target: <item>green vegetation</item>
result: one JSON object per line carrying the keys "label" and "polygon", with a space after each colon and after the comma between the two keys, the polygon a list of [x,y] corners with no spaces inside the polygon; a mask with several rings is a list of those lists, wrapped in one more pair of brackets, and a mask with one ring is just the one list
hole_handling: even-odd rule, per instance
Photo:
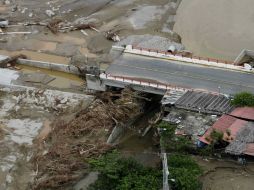
{"label": "green vegetation", "polygon": [[98,159],[94,159],[89,162],[93,170],[99,171],[100,173],[97,181],[89,187],[89,190],[147,190],[156,190],[161,189],[162,185],[162,174],[161,170],[150,168],[145,167],[137,162],[133,159],[120,157],[119,153],[114,151],[111,153],[109,153]]}
{"label": "green vegetation", "polygon": [[212,132],[211,132],[209,137],[205,139],[210,142],[212,142],[210,143],[214,146],[221,143],[222,141],[223,143],[223,133],[221,132],[216,130],[212,130]]}
{"label": "green vegetation", "polygon": [[201,189],[202,185],[200,181],[199,182],[199,178],[202,173],[202,171],[198,164],[189,156],[176,154],[177,155],[171,155],[168,157],[168,161],[170,174],[169,178],[174,179],[169,181],[172,186],[173,189],[178,190],[197,190]]}
{"label": "green vegetation", "polygon": [[232,103],[232,105],[239,107],[247,106],[252,107],[254,107],[254,95],[248,92],[243,92],[236,94],[234,97],[234,98],[231,103]]}
{"label": "green vegetation", "polygon": [[163,121],[161,123],[156,126],[161,129],[161,145],[168,151],[183,153],[190,152],[194,149],[193,148],[191,140],[186,137],[182,136],[177,136],[175,135],[176,125],[172,125],[167,122]]}

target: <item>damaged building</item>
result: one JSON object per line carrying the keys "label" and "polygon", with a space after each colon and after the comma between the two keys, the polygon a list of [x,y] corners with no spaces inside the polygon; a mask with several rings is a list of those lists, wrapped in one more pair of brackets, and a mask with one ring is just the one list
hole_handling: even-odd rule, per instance
{"label": "damaged building", "polygon": [[225,114],[218,119],[212,126],[213,127],[209,128],[203,136],[199,138],[199,141],[205,144],[210,144],[212,143],[210,135],[214,130],[223,134],[223,141],[227,142],[228,144],[225,149],[225,152],[230,154],[233,155],[247,155],[254,156],[254,108],[244,107],[242,108],[237,108],[234,110],[229,114]]}

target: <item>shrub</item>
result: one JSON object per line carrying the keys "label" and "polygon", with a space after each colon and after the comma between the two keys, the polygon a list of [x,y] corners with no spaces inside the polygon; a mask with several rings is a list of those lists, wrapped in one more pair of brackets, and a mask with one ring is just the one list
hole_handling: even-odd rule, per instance
{"label": "shrub", "polygon": [[210,133],[211,143],[215,145],[215,144],[220,143],[223,141],[223,132],[218,131],[214,130]]}
{"label": "shrub", "polygon": [[234,97],[234,98],[231,103],[236,106],[239,107],[247,106],[252,107],[254,106],[254,95],[248,92],[243,92],[236,94]]}
{"label": "shrub", "polygon": [[157,127],[161,129],[161,145],[168,151],[172,151],[181,153],[186,152],[191,152],[193,149],[191,140],[184,136],[177,136],[175,135],[176,125],[169,124],[168,122],[162,121]]}
{"label": "shrub", "polygon": [[174,179],[174,181],[170,180],[169,184],[171,184],[173,189],[178,190],[196,190],[201,189],[202,185],[200,181],[199,182],[199,178],[202,173],[202,171],[198,164],[189,156],[176,154],[177,155],[170,155],[168,159],[168,162],[170,174],[170,178]]}
{"label": "shrub", "polygon": [[106,155],[98,159],[94,159],[89,162],[92,168],[100,173],[97,181],[89,187],[89,190],[130,190],[128,189],[137,190],[154,190],[161,189],[162,185],[162,174],[161,170],[145,167],[137,162],[133,159],[129,158],[121,158],[119,154],[120,153],[114,152],[106,154]]}

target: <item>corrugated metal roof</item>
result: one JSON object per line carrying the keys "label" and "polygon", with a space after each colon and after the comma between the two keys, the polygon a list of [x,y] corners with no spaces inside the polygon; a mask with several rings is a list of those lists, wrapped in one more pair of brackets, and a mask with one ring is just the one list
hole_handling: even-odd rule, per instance
{"label": "corrugated metal roof", "polygon": [[[243,128],[248,122],[228,115],[223,115],[222,117],[217,120],[211,128],[209,128],[203,136],[199,138],[199,140],[207,144],[211,144],[210,143],[207,139],[209,139],[211,132],[214,130],[224,133],[223,139],[228,142],[230,142],[235,139],[236,136],[239,130]],[[227,131],[231,132],[230,133],[230,136],[228,136]]]}
{"label": "corrugated metal roof", "polygon": [[245,148],[244,154],[252,156],[254,156],[254,143],[250,143],[246,144],[246,150]]}
{"label": "corrugated metal roof", "polygon": [[252,107],[240,107],[235,109],[231,112],[231,114],[230,115],[241,118],[250,120],[254,121],[254,108]]}

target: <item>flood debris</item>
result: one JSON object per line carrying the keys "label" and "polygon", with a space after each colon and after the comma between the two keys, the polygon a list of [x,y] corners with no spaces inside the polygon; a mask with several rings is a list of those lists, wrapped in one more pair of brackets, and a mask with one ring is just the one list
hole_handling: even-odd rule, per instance
{"label": "flood debris", "polygon": [[48,27],[50,31],[54,34],[56,34],[58,31],[58,24],[62,22],[62,20],[60,19],[55,19],[51,20],[47,25],[47,29]]}
{"label": "flood debris", "polygon": [[5,35],[18,34],[32,34],[32,32],[28,31],[14,32],[2,32],[4,31],[0,32],[1,35]]}
{"label": "flood debris", "polygon": [[67,186],[80,179],[85,174],[88,172],[88,164],[86,160],[93,157],[97,157],[112,148],[110,145],[106,144],[106,140],[109,135],[109,133],[115,125],[123,124],[140,113],[140,105],[138,100],[133,96],[135,93],[129,90],[124,90],[119,99],[112,98],[112,94],[108,94],[107,92],[103,93],[100,97],[104,97],[104,99],[96,98],[89,107],[76,114],[75,117],[68,122],[61,120],[56,120],[53,124],[52,131],[46,141],[51,144],[46,154],[43,154],[39,151],[33,159],[37,175],[34,184],[34,189],[43,189],[47,188],[60,189]]}
{"label": "flood debris", "polygon": [[107,31],[105,34],[105,35],[107,39],[112,41],[115,42],[119,42],[120,40],[120,38],[115,32],[111,31]]}
{"label": "flood debris", "polygon": [[0,28],[4,28],[8,26],[9,25],[9,21],[6,19],[0,18]]}
{"label": "flood debris", "polygon": [[85,31],[83,30],[90,29],[94,30],[98,32],[95,25],[92,23],[79,24],[67,23],[63,22],[63,20],[61,19],[56,19],[58,18],[51,20],[47,25],[47,26],[53,34],[57,34],[59,32],[65,33],[67,32],[79,30],[84,34]]}
{"label": "flood debris", "polygon": [[17,60],[21,58],[22,59],[26,59],[27,57],[26,55],[20,54],[19,55],[11,56],[4,58],[6,59],[0,60],[0,68],[2,68],[15,67]]}

